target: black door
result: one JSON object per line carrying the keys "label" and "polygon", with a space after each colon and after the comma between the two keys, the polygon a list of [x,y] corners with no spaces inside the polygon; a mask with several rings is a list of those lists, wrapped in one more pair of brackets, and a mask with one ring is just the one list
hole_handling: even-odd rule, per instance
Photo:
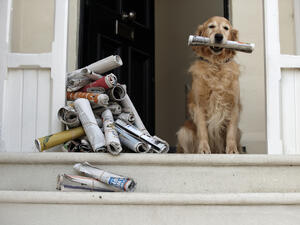
{"label": "black door", "polygon": [[112,71],[118,78],[119,83],[126,84],[128,93],[149,132],[154,133],[155,110],[154,105],[154,23],[154,0],[81,0],[80,19],[80,27],[79,50],[78,67],[83,67],[98,60],[111,55],[120,55],[123,62],[123,66],[113,71]]}

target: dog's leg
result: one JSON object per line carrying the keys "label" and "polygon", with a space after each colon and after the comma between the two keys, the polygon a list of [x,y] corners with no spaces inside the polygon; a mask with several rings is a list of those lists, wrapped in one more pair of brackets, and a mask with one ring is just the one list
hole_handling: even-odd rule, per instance
{"label": "dog's leg", "polygon": [[194,134],[192,130],[185,126],[184,126],[180,128],[180,129],[177,133],[178,144],[177,145],[177,153],[194,153]]}
{"label": "dog's leg", "polygon": [[212,153],[211,152],[208,142],[208,135],[206,122],[205,115],[204,111],[202,107],[198,105],[193,105],[195,106],[191,107],[192,115],[193,122],[196,124],[197,128],[197,139],[199,140],[199,144],[197,150],[196,148],[195,153],[208,154]]}
{"label": "dog's leg", "polygon": [[240,109],[239,98],[239,87],[238,82],[234,82],[233,88],[236,93],[235,103],[231,113],[231,118],[227,128],[226,143],[226,154],[239,154],[237,142],[237,135],[241,135],[239,134],[238,133],[238,126]]}

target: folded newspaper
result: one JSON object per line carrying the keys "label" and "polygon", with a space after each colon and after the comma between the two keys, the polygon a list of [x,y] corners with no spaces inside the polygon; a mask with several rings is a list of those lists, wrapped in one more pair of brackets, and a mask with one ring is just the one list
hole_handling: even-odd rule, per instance
{"label": "folded newspaper", "polygon": [[100,169],[96,167],[91,165],[87,162],[83,162],[85,163],[79,163],[75,164],[73,168],[77,171],[84,174],[85,175],[91,177],[95,179],[111,186],[112,187],[122,191],[130,192],[134,191],[136,187],[136,183],[133,179],[114,174]]}
{"label": "folded newspaper", "polygon": [[64,191],[86,191],[107,192],[112,192],[116,191],[115,189],[110,186],[99,181],[93,178],[75,175],[60,174],[57,178],[57,190]]}

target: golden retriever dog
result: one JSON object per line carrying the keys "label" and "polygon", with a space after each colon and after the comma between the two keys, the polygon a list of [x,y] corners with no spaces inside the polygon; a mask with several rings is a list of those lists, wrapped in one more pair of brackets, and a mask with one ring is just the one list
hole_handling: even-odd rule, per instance
{"label": "golden retriever dog", "polygon": [[[239,117],[241,109],[240,98],[239,75],[239,66],[233,59],[236,53],[232,50],[217,47],[199,46],[194,46],[193,49],[197,56],[197,58],[189,68],[189,72],[192,76],[192,84],[191,89],[188,95],[188,109],[190,117],[179,130],[177,133],[178,144],[177,149],[177,153],[202,153],[206,154],[213,153],[223,153],[232,154],[240,152],[240,141],[241,133],[238,127]],[[207,37],[214,43],[223,43],[228,40],[238,41],[238,31],[232,27],[229,21],[222,17],[212,17],[197,28],[196,35]]]}

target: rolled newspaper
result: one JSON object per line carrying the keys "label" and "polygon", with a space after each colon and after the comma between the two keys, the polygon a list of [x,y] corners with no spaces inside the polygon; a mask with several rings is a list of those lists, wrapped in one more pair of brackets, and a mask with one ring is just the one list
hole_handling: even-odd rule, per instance
{"label": "rolled newspaper", "polygon": [[108,107],[111,111],[113,115],[120,115],[122,112],[122,108],[118,103],[114,102],[110,103],[109,103]]}
{"label": "rolled newspaper", "polygon": [[109,152],[114,155],[119,155],[122,150],[122,149],[117,131],[116,131],[112,113],[111,112],[109,109],[106,109],[102,114],[103,123],[103,127],[105,135],[106,146],[108,151]]}
{"label": "rolled newspaper", "polygon": [[67,91],[69,91],[70,92],[79,90],[80,89],[89,83],[93,80],[96,80],[101,78],[104,77],[91,71],[85,68],[81,69],[80,69],[67,74],[67,83],[66,81]]}
{"label": "rolled newspaper", "polygon": [[115,122],[116,126],[121,128],[128,132],[130,134],[139,139],[140,139],[150,145],[152,150],[158,153],[167,153],[169,150],[169,146],[167,142],[155,136],[152,136],[145,134],[136,127],[125,122],[119,119],[118,118]]}
{"label": "rolled newspaper", "polygon": [[108,57],[107,57],[89,65],[83,68],[79,69],[67,74],[68,79],[71,78],[73,78],[79,76],[84,76],[89,75],[93,72],[98,74],[102,74],[123,65],[123,63],[120,56],[116,55],[112,55]]}
{"label": "rolled newspaper", "polygon": [[119,67],[123,65],[123,63],[120,56],[116,55],[112,55],[108,57],[107,57],[96,62],[87,66],[86,68],[90,70],[99,74],[102,74],[109,71]]}
{"label": "rolled newspaper", "polygon": [[95,152],[103,151],[105,148],[105,139],[103,134],[97,123],[94,115],[89,102],[87,99],[80,98],[80,99],[75,100],[74,105],[76,110],[79,115],[79,118],[87,136],[90,143],[92,147]]}
{"label": "rolled newspaper", "polygon": [[64,191],[87,191],[106,192],[114,192],[115,190],[110,186],[90,177],[85,177],[76,175],[72,175],[62,174],[57,176],[57,190]]}
{"label": "rolled newspaper", "polygon": [[[123,108],[128,109],[134,114],[135,126],[136,124],[137,128],[145,134],[150,135],[146,128],[145,127],[141,119],[132,102],[127,93],[124,98],[121,102]],[[124,84],[123,86],[126,91],[126,87]]]}
{"label": "rolled newspaper", "polygon": [[125,98],[126,94],[126,90],[122,85],[118,84],[112,88],[107,91],[109,92],[107,92],[111,101],[121,101]]}
{"label": "rolled newspaper", "polygon": [[108,89],[114,87],[117,83],[117,78],[113,73],[109,74],[83,87],[83,88],[79,90],[82,91],[86,92],[87,90],[87,89],[95,87],[101,87],[105,89]]}
{"label": "rolled newspaper", "polygon": [[130,192],[134,191],[136,187],[136,184],[134,180],[130,178],[125,177],[108,172],[107,172],[89,164],[90,163],[84,162],[86,163],[79,163],[75,164],[73,168],[77,171],[82,173],[90,177],[92,177],[102,182],[112,186],[113,187],[117,188],[120,190]]}
{"label": "rolled newspaper", "polygon": [[87,99],[91,102],[99,105],[104,106],[108,105],[109,97],[105,94],[90,93],[86,92],[67,92],[67,100],[74,100],[82,98]]}
{"label": "rolled newspaper", "polygon": [[84,139],[76,139],[69,141],[65,143],[64,144],[61,149],[64,152],[93,152],[93,150],[89,143]]}
{"label": "rolled newspaper", "polygon": [[92,88],[87,88],[86,92],[92,93],[103,94],[106,92],[104,88],[102,87],[90,87]]}
{"label": "rolled newspaper", "polygon": [[123,65],[123,63],[119,55],[112,55],[96,62],[85,67],[71,72],[67,74],[67,91],[72,92],[72,91],[76,91],[88,84],[90,81],[90,79],[95,80],[99,79],[103,76],[99,75],[121,66]]}
{"label": "rolled newspaper", "polygon": [[190,34],[188,41],[188,45],[191,46],[200,46],[198,45],[211,46],[225,48],[226,48],[243,52],[248,53],[252,53],[253,49],[254,51],[255,44],[253,43],[247,43],[235,41],[231,41],[229,40],[224,43],[220,44],[211,42],[210,38],[201,36],[191,35]]}
{"label": "rolled newspaper", "polygon": [[65,106],[61,108],[60,108],[58,112],[58,119],[64,124],[68,126],[68,128],[74,128],[80,126],[80,121],[77,113],[73,107],[69,106]]}
{"label": "rolled newspaper", "polygon": [[41,152],[45,150],[64,143],[73,139],[75,139],[84,135],[85,133],[84,129],[82,127],[78,127],[68,130],[64,131],[40,138],[36,139],[35,142],[36,148]]}
{"label": "rolled newspaper", "polygon": [[124,130],[120,127],[116,126],[116,129],[119,134],[119,138],[122,144],[123,145],[134,152],[139,153],[144,153],[148,152],[151,148],[151,146],[150,146],[144,142],[143,142],[130,134],[126,131]]}
{"label": "rolled newspaper", "polygon": [[125,112],[121,113],[119,116],[118,114],[118,119],[120,119],[129,124],[135,123],[133,122],[135,121],[134,114],[132,112],[126,113]]}

